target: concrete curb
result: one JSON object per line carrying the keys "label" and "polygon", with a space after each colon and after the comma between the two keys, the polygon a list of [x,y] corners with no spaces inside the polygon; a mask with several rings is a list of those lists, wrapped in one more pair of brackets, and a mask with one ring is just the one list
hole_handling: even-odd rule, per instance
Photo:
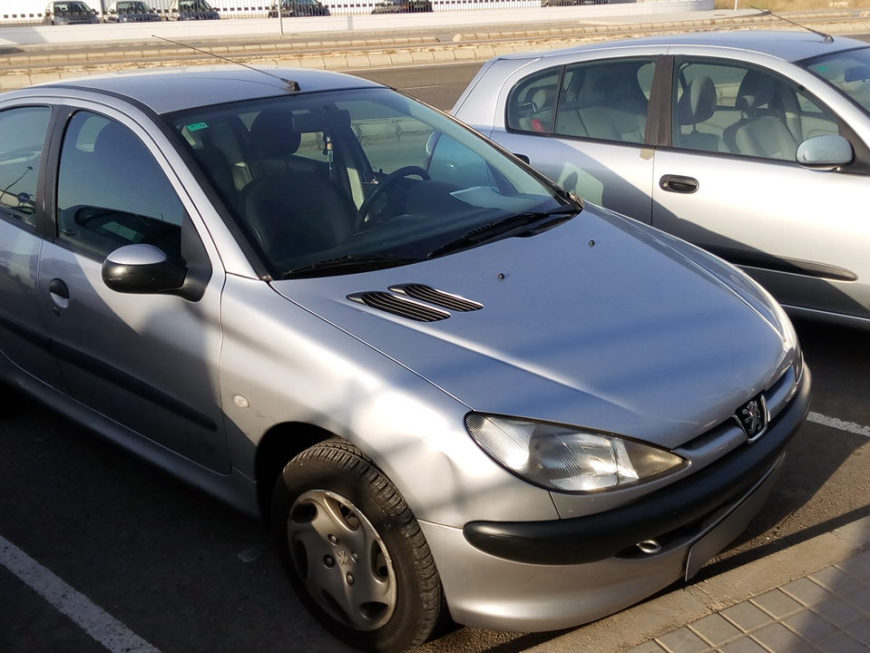
{"label": "concrete curb", "polygon": [[760,559],[680,589],[644,602],[634,607],[584,627],[526,649],[542,653],[574,653],[587,650],[599,653],[616,653],[628,650],[686,624],[760,595],[834,564],[841,562],[870,549],[870,517],[866,517]]}

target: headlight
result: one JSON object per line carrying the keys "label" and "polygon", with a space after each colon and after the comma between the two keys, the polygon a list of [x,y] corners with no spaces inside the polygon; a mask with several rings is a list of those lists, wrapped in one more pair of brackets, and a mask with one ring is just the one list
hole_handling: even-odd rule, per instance
{"label": "headlight", "polygon": [[548,489],[566,492],[591,492],[627,486],[655,478],[684,467],[687,463],[684,459],[665,450],[611,434],[569,426],[485,414],[471,413],[466,416],[466,427],[471,436],[486,453],[511,472],[530,482]]}

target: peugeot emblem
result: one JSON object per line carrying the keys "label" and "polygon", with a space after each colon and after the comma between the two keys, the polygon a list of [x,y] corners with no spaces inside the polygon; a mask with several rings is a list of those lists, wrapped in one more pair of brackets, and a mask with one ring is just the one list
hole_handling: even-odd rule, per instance
{"label": "peugeot emblem", "polygon": [[762,395],[758,395],[739,408],[735,416],[736,419],[748,437],[750,441],[753,441],[762,435],[767,428],[768,418],[765,400]]}

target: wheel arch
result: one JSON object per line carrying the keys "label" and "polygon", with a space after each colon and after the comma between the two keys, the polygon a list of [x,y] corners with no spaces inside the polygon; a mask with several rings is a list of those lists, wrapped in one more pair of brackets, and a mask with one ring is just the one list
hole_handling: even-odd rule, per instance
{"label": "wheel arch", "polygon": [[266,432],[258,444],[255,459],[255,475],[257,491],[257,498],[261,518],[268,528],[273,488],[276,480],[288,462],[297,455],[311,446],[336,436],[336,434],[313,424],[297,422],[289,422],[275,425]]}

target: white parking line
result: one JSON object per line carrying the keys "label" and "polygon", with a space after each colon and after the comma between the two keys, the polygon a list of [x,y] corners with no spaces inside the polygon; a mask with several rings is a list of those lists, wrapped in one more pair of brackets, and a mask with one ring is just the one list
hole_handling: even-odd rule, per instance
{"label": "white parking line", "polygon": [[138,636],[123,624],[96,605],[85,596],[71,587],[49,570],[38,563],[0,535],[0,563],[98,642],[113,653],[159,653],[158,649]]}
{"label": "white parking line", "polygon": [[816,412],[809,412],[807,419],[808,421],[823,425],[832,428],[867,437],[870,437],[870,426],[866,426],[851,422],[842,420],[838,418],[826,416]]}

